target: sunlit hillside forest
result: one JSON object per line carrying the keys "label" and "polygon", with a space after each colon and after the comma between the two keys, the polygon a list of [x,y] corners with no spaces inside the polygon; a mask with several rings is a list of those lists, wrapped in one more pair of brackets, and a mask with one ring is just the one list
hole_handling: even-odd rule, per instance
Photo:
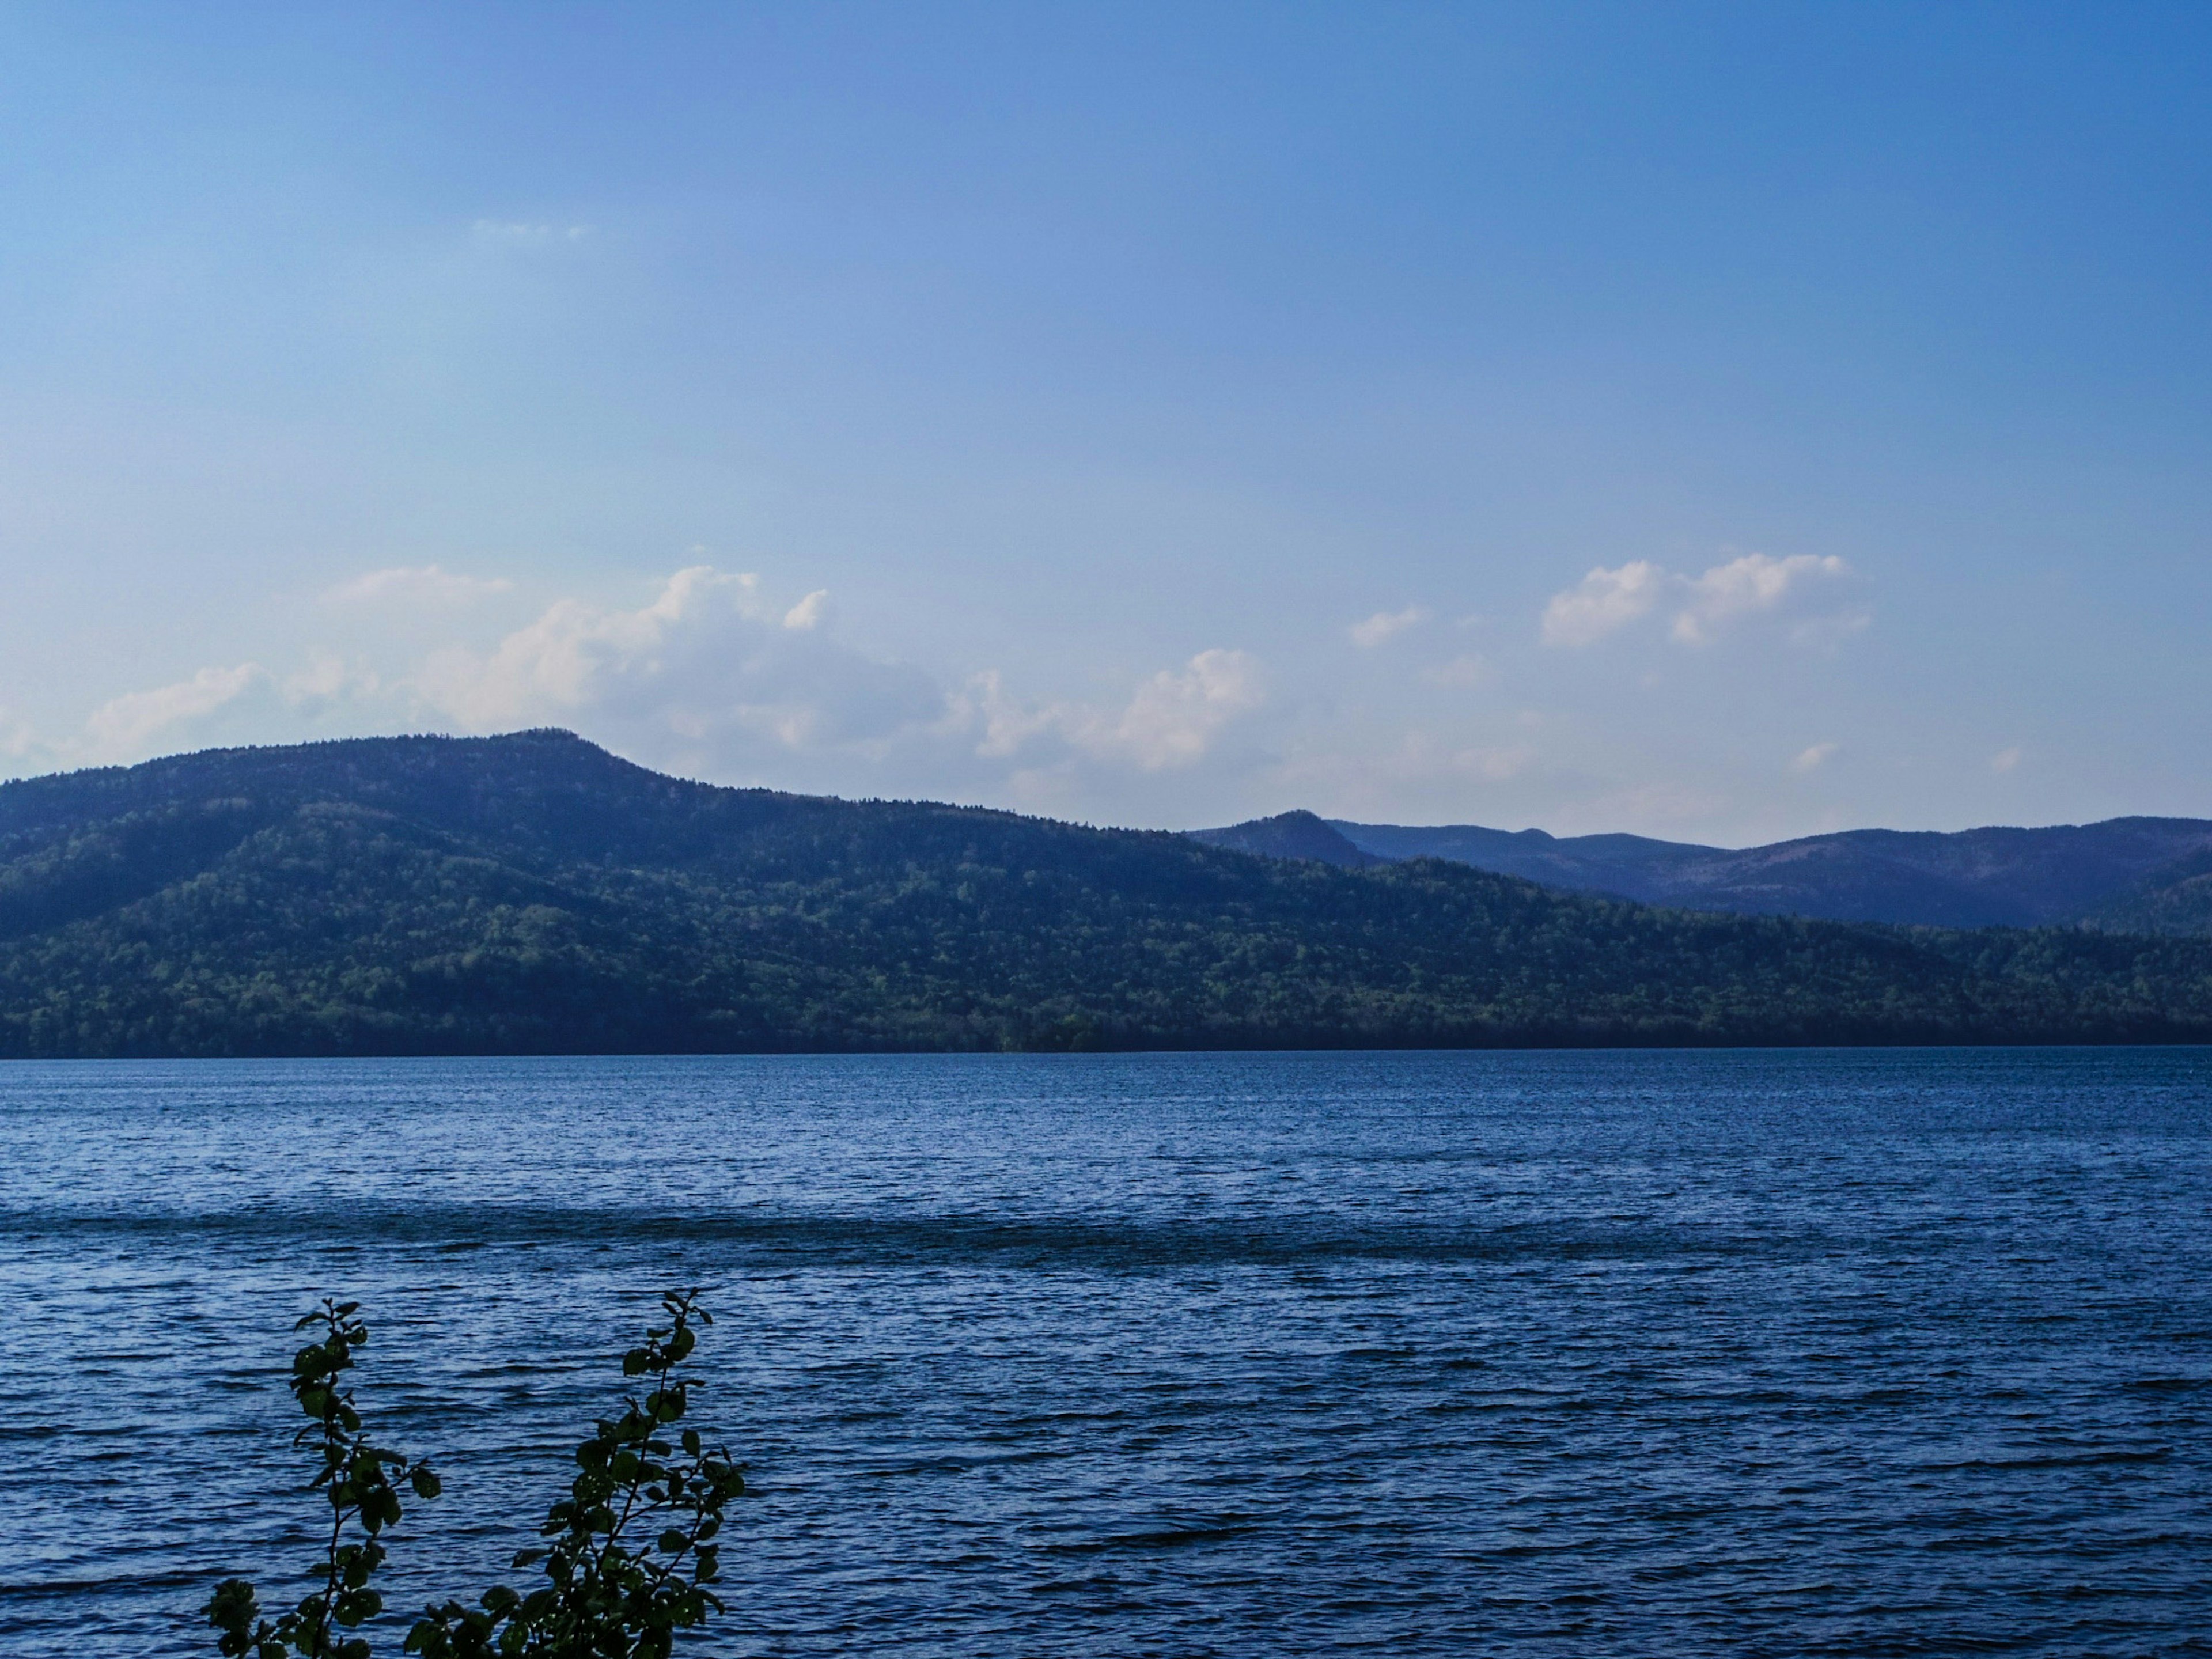
{"label": "sunlit hillside forest", "polygon": [[651,774],[562,732],[485,739],[394,738],[215,752],[0,786],[0,1054],[34,1056],[1255,1047],[2193,1041],[2212,1039],[2212,941],[2063,930],[1942,932],[1674,911],[1577,896],[1434,860],[1355,869],[1221,850],[1165,833],[1098,830],[994,811],[715,788]]}

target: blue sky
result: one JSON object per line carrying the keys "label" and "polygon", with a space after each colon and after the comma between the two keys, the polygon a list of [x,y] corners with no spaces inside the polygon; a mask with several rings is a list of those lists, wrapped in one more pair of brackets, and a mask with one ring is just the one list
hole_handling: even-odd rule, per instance
{"label": "blue sky", "polygon": [[1863,823],[1934,828],[2212,811],[2212,11],[2150,6],[1433,6],[35,7],[0,15],[0,772],[30,774],[225,743],[560,723],[647,763],[720,781],[991,803],[1099,822],[1184,826],[1284,811],[1743,842]]}

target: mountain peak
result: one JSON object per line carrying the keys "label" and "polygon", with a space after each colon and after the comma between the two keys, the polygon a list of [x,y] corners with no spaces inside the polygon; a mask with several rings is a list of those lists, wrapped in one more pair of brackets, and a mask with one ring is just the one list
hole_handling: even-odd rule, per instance
{"label": "mountain peak", "polygon": [[1270,857],[1315,861],[1347,868],[1361,868],[1392,861],[1362,850],[1319,816],[1309,811],[1297,810],[1227,827],[1189,832],[1191,838],[1210,845]]}

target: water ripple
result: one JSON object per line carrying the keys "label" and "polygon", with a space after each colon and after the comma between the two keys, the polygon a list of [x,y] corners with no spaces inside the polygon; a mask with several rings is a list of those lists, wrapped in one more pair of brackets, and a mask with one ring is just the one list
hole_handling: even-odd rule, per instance
{"label": "water ripple", "polygon": [[1099,1655],[1774,1655],[2204,1653],[2212,1607],[2212,1056],[2199,1050],[2005,1053],[945,1058],[14,1066],[0,1072],[0,1652],[123,1659],[211,1652],[193,1613],[214,1579],[246,1570],[276,1589],[313,1548],[281,1382],[292,1316],[324,1289],[362,1297],[375,1320],[362,1396],[388,1437],[442,1463],[448,1496],[411,1516],[395,1547],[394,1607],[490,1583],[561,1480],[570,1437],[611,1398],[615,1358],[665,1283],[714,1285],[703,1419],[723,1425],[756,1482],[726,1557],[732,1611],[701,1654]]}

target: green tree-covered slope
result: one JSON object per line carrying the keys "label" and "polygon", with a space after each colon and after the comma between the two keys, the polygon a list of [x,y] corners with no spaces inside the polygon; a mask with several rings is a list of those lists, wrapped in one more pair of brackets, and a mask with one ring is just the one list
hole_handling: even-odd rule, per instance
{"label": "green tree-covered slope", "polygon": [[848,802],[689,784],[635,768],[567,733],[537,732],[486,740],[404,738],[204,754],[0,786],[0,1054],[75,1055],[1150,1046],[2212,1040],[2212,942],[2069,931],[1934,932],[1674,911],[1567,894],[1436,860],[1356,869],[1225,852],[1173,834],[1108,831],[931,803]]}

